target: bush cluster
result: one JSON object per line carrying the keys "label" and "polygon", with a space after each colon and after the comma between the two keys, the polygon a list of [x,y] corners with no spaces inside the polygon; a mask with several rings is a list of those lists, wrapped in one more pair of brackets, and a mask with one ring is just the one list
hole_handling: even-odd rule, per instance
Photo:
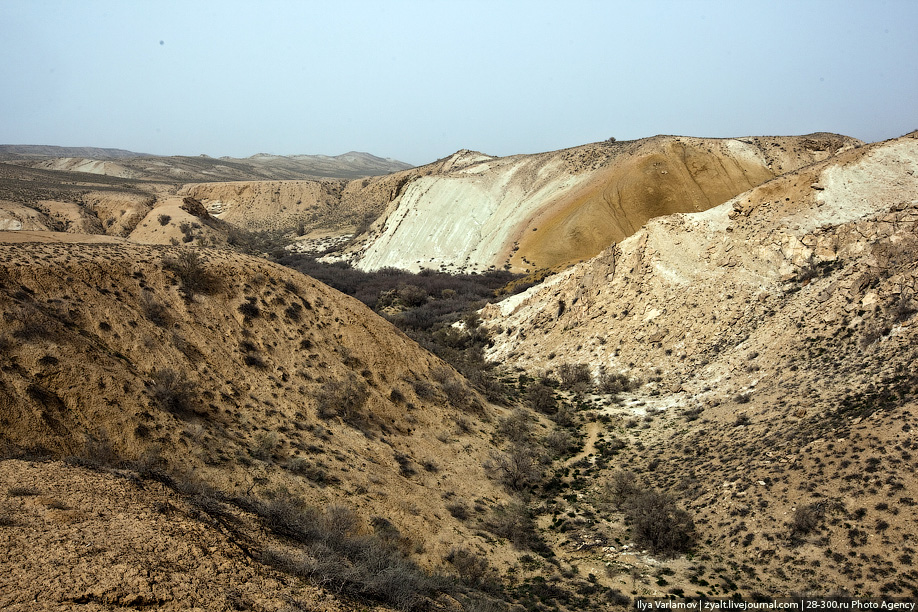
{"label": "bush cluster", "polygon": [[340,418],[346,423],[359,429],[364,429],[368,424],[368,416],[363,409],[370,394],[366,383],[358,378],[354,374],[350,374],[345,380],[331,380],[323,384],[316,395],[318,416],[323,419]]}
{"label": "bush cluster", "polygon": [[222,281],[220,276],[210,271],[206,266],[204,260],[196,250],[185,248],[179,251],[177,255],[163,258],[163,268],[175,274],[179,284],[180,290],[186,299],[190,300],[196,295],[214,295],[222,289]]}
{"label": "bush cluster", "polygon": [[679,508],[673,496],[644,485],[638,479],[635,474],[629,471],[621,471],[613,474],[606,487],[608,501],[624,512],[627,522],[631,525],[633,542],[639,546],[648,548],[653,554],[664,556],[673,556],[691,549],[695,539],[695,529],[693,520],[687,512]]}
{"label": "bush cluster", "polygon": [[445,581],[423,571],[400,550],[401,534],[388,520],[377,518],[372,523],[373,532],[365,533],[360,519],[350,507],[340,504],[332,505],[321,511],[288,495],[281,495],[270,501],[243,500],[243,504],[261,516],[270,531],[303,546],[300,553],[268,552],[264,560],[283,571],[303,577],[320,586],[331,587],[344,594],[386,603],[401,610],[412,611],[424,609],[429,598],[449,586]]}
{"label": "bush cluster", "polygon": [[147,393],[155,406],[179,416],[185,416],[191,411],[194,394],[194,385],[182,374],[170,368],[154,371],[151,377],[151,382],[147,388]]}

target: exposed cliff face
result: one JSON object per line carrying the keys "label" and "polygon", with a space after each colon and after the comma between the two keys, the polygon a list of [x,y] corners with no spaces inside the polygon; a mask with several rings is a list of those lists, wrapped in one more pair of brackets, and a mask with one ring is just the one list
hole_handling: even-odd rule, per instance
{"label": "exposed cliff face", "polygon": [[819,160],[859,141],[834,135],[820,134],[802,137],[731,139],[723,140],[674,137],[658,137],[625,143],[599,143],[551,153],[495,158],[463,150],[445,162],[437,172],[411,179],[372,229],[366,242],[353,255],[357,266],[368,271],[390,266],[413,270],[433,268],[480,270],[507,265],[517,271],[564,266],[593,256],[609,245],[633,233],[650,218],[670,213],[703,211],[780,174]]}
{"label": "exposed cliff face", "polygon": [[300,225],[313,226],[320,219],[331,226],[348,220],[349,215],[343,214],[339,207],[342,191],[346,183],[342,181],[263,181],[195,184],[183,186],[178,195],[190,196],[203,202],[211,214],[236,226],[255,231],[294,231]]}

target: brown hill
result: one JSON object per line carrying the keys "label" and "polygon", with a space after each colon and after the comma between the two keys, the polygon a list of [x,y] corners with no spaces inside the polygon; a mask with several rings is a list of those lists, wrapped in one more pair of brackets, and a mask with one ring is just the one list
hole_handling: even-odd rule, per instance
{"label": "brown hill", "polygon": [[[228,213],[229,221],[244,230],[301,233],[318,228],[335,231],[354,228],[379,215],[385,204],[363,205],[361,198],[340,200],[349,180],[404,170],[410,165],[364,153],[353,152],[337,156],[278,156],[261,154],[245,159],[194,157],[133,156],[100,150],[98,157],[48,157],[58,150],[44,147],[8,147],[0,167],[0,231],[24,229],[130,236],[143,218],[171,197],[190,194],[205,200],[215,214]],[[145,243],[158,236],[164,244],[186,237],[177,230],[165,232],[139,232]],[[197,184],[181,189],[186,182],[225,182],[206,189]],[[212,237],[225,244],[231,229],[227,227]]]}
{"label": "brown hill", "polygon": [[18,243],[1,245],[0,298],[3,314],[0,336],[0,435],[5,443],[35,454],[146,466],[211,489],[226,497],[266,500],[290,497],[321,506],[347,501],[365,526],[380,516],[401,533],[415,557],[436,567],[454,545],[485,542],[445,508],[453,499],[477,500],[486,505],[504,503],[507,495],[489,481],[482,467],[491,449],[486,421],[493,410],[452,370],[356,301],[294,272],[262,261],[226,252],[147,247],[129,244]]}
{"label": "brown hill", "polygon": [[513,267],[553,268],[573,261],[589,259],[611,244],[618,242],[637,231],[648,219],[671,214],[706,210],[779,175],[824,158],[851,144],[851,140],[834,135],[816,134],[808,137],[758,138],[727,140],[658,137],[644,142],[606,167],[581,188],[554,206],[535,215],[520,232],[517,251],[510,260]]}
{"label": "brown hill", "polygon": [[654,216],[705,210],[778,175],[825,158],[861,142],[833,134],[814,134],[802,137],[778,137],[734,139],[709,139],[663,136],[628,142],[604,142],[548,153],[497,158],[464,150],[441,162],[434,171],[410,175],[367,236],[352,249],[351,258],[362,269],[373,270],[389,266],[415,270],[425,267],[458,270],[508,266],[516,272],[564,266],[590,257],[632,233]]}
{"label": "brown hill", "polygon": [[[653,560],[616,549],[582,554],[583,563],[623,563],[644,572],[643,592],[661,594],[672,588],[709,595],[800,592],[870,594],[918,594],[910,541],[916,537],[914,418],[918,389],[915,373],[918,270],[918,133],[855,149],[768,182],[706,212],[659,217],[619,244],[522,295],[485,310],[486,322],[497,334],[490,359],[530,371],[564,373],[570,364],[585,363],[597,378],[617,374],[643,382],[640,390],[622,395],[616,404],[609,396],[596,397],[592,440],[622,442],[626,456],[613,464],[594,458],[581,466],[595,483],[610,482],[616,470],[635,470],[645,482],[674,493],[695,518],[700,544],[690,565],[672,564],[675,576],[653,584]],[[591,503],[573,504],[572,512],[597,511],[606,492],[594,484]],[[580,541],[596,531],[582,526]]]}

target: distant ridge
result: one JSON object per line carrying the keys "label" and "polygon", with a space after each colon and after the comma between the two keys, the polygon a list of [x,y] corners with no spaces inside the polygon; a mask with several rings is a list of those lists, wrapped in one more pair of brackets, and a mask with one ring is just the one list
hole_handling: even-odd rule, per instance
{"label": "distant ridge", "polygon": [[111,148],[85,147],[67,147],[47,145],[0,145],[0,157],[7,156],[52,157],[79,157],[95,159],[117,159],[143,157],[154,157],[152,154],[139,153],[121,149]]}
{"label": "distant ridge", "polygon": [[221,157],[215,158],[205,154],[194,156],[167,156],[138,153],[120,149],[88,147],[69,147],[37,145],[0,145],[0,161],[37,169],[98,174],[141,180],[200,182],[255,180],[283,180],[354,179],[388,174],[412,168],[411,164],[362,152],[351,151],[337,156],[319,155],[278,155],[261,152],[246,158]]}

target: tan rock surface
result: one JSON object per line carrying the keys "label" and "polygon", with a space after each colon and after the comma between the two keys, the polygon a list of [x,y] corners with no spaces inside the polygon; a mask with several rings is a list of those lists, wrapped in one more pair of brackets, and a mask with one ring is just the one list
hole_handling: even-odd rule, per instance
{"label": "tan rock surface", "polygon": [[[672,493],[693,517],[700,539],[687,563],[670,562],[663,582],[659,561],[639,551],[626,554],[618,545],[590,552],[568,545],[572,557],[599,569],[610,563],[643,579],[619,578],[618,584],[648,596],[662,596],[675,586],[689,594],[712,596],[791,593],[914,596],[918,591],[913,552],[918,517],[915,442],[918,377],[914,369],[918,356],[918,133],[859,148],[768,182],[706,212],[659,217],[613,248],[483,312],[485,322],[497,335],[488,356],[510,369],[556,374],[563,363],[581,363],[641,381],[635,391],[589,399],[594,412],[591,439],[619,441],[623,451],[600,461],[598,449],[578,466],[591,474],[577,512],[598,512],[611,530],[627,528],[599,502],[610,494],[602,487],[619,470],[633,470],[643,482]],[[586,525],[575,540],[610,533]]]}

